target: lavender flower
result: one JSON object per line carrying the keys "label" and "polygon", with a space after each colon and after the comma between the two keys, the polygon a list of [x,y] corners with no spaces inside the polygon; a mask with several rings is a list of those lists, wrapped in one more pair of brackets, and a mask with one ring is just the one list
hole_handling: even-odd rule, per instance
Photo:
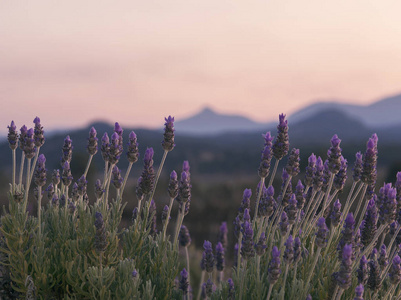
{"label": "lavender flower", "polygon": [[401,259],[398,255],[394,255],[396,256],[393,259],[392,264],[390,268],[388,273],[389,275],[389,279],[392,285],[399,284],[401,281]]}
{"label": "lavender flower", "polygon": [[97,153],[98,149],[98,142],[97,133],[94,127],[91,127],[90,131],[89,132],[89,136],[87,140],[88,142],[87,147],[87,151],[90,155],[94,155]]}
{"label": "lavender flower", "polygon": [[259,241],[254,245],[256,255],[261,256],[266,252],[267,245],[266,244],[266,239],[265,232],[262,232],[260,236]]}
{"label": "lavender flower", "polygon": [[293,252],[293,257],[294,263],[298,263],[300,260],[302,256],[302,245],[299,237],[296,237],[294,241]]}
{"label": "lavender flower", "polygon": [[381,286],[381,270],[377,260],[377,250],[373,249],[371,256],[371,258],[368,264],[369,266],[369,275],[367,283],[367,286],[373,291],[377,291]]}
{"label": "lavender flower", "polygon": [[234,234],[238,240],[239,234],[241,231],[242,221],[240,216],[238,215],[237,215],[233,223],[234,227]]}
{"label": "lavender flower", "polygon": [[69,186],[72,182],[73,178],[71,172],[70,165],[68,161],[65,161],[62,167],[63,167],[62,175],[61,177],[62,181],[65,186]]}
{"label": "lavender flower", "polygon": [[101,147],[101,151],[102,157],[105,162],[107,162],[109,161],[110,147],[110,140],[108,134],[107,135],[106,131],[102,137],[101,142],[102,142]]}
{"label": "lavender flower", "polygon": [[126,154],[127,156],[127,158],[130,163],[134,163],[138,161],[139,153],[137,139],[137,137],[133,130],[129,135],[129,140],[127,146],[128,149]]}
{"label": "lavender flower", "polygon": [[42,153],[38,158],[37,163],[35,170],[34,177],[34,181],[37,186],[44,186],[46,183],[46,173],[47,169],[45,167],[46,158],[45,157]]}
{"label": "lavender flower", "polygon": [[305,173],[304,184],[307,186],[312,186],[313,182],[314,175],[316,171],[316,164],[317,160],[316,156],[312,153],[310,157],[308,159],[308,165],[306,168]]}
{"label": "lavender flower", "polygon": [[19,145],[21,150],[23,151],[25,146],[25,140],[27,133],[27,128],[24,124],[20,129],[19,140],[20,141]]}
{"label": "lavender flower", "polygon": [[41,126],[40,119],[39,117],[36,117],[33,122],[35,124],[34,129],[34,138],[35,146],[37,147],[41,147],[44,143],[45,141],[43,127]]}
{"label": "lavender flower", "polygon": [[335,175],[333,183],[333,187],[339,191],[342,191],[344,187],[347,177],[347,161],[344,157],[340,156],[341,166],[337,174]]}
{"label": "lavender flower", "polygon": [[155,235],[157,232],[156,225],[157,220],[156,213],[156,204],[154,200],[152,199],[149,207],[148,222],[149,225],[150,223],[150,230],[149,234],[151,235]]}
{"label": "lavender flower", "polygon": [[219,242],[218,242],[215,249],[216,251],[216,269],[221,272],[222,271],[224,270],[225,264],[224,249],[223,245]]}
{"label": "lavender flower", "polygon": [[87,181],[85,176],[83,174],[78,180],[78,187],[77,191],[79,196],[84,196],[82,195],[86,194],[87,188]]}
{"label": "lavender flower", "polygon": [[375,184],[377,176],[377,171],[376,167],[377,163],[377,143],[378,139],[376,134],[373,134],[371,138],[368,140],[367,145],[367,149],[365,154],[363,158],[363,167],[361,175],[361,179],[363,183],[370,185]]}
{"label": "lavender flower", "polygon": [[103,252],[106,250],[108,242],[107,241],[107,234],[102,215],[100,212],[96,212],[95,217],[95,224],[96,230],[94,242],[94,247],[97,252]]}
{"label": "lavender flower", "polygon": [[292,264],[294,260],[294,251],[293,247],[294,241],[292,235],[289,235],[286,242],[285,243],[285,249],[283,257],[284,261],[288,264]]}
{"label": "lavender flower", "polygon": [[96,199],[98,199],[102,198],[103,194],[106,191],[103,188],[103,187],[100,180],[98,178],[95,183],[95,193]]}
{"label": "lavender flower", "polygon": [[235,300],[235,289],[233,280],[230,277],[227,281],[228,285],[228,296],[227,300]]}
{"label": "lavender flower", "polygon": [[334,174],[337,174],[341,167],[341,157],[342,157],[341,153],[342,149],[340,148],[341,138],[340,140],[336,134],[332,137],[331,142],[331,146],[327,153],[328,157],[328,163],[329,171]]}
{"label": "lavender flower", "polygon": [[250,214],[249,209],[245,209],[243,216],[243,220],[241,221],[246,222],[250,222]]}
{"label": "lavender flower", "polygon": [[138,277],[138,273],[136,269],[135,268],[132,272],[132,276],[133,278],[137,278]]}
{"label": "lavender flower", "polygon": [[356,182],[360,181],[361,176],[363,168],[363,157],[361,153],[362,152],[357,152],[355,156],[356,156],[356,158],[353,169],[353,178],[354,182]]}
{"label": "lavender flower", "polygon": [[355,289],[355,295],[354,300],[363,300],[363,298],[364,288],[362,284],[359,284]]}
{"label": "lavender flower", "polygon": [[222,245],[224,249],[226,249],[228,244],[228,240],[227,233],[228,233],[227,224],[226,222],[222,222],[222,223],[219,230],[218,243],[219,241]]}
{"label": "lavender flower", "polygon": [[215,291],[216,288],[212,280],[209,278],[205,284],[204,282],[205,288],[205,292],[206,296],[210,298]]}
{"label": "lavender flower", "polygon": [[15,150],[18,146],[18,133],[16,129],[16,125],[15,124],[12,120],[10,126],[8,126],[8,130],[9,130],[7,138],[8,138],[9,146],[12,150]]}
{"label": "lavender flower", "polygon": [[52,197],[51,202],[52,206],[57,206],[59,203],[59,198],[57,194],[55,192]]}
{"label": "lavender flower", "polygon": [[[164,225],[167,219],[168,212],[169,210],[169,206],[165,205],[162,211],[161,216],[161,220],[163,225]],[[169,215],[169,220],[170,222],[171,218]]]}
{"label": "lavender flower", "polygon": [[341,220],[341,204],[338,198],[334,203],[333,206],[330,216],[331,221],[331,225],[332,227],[336,227],[340,224]]}
{"label": "lavender flower", "polygon": [[343,256],[342,252],[345,246],[346,245],[350,245],[354,246],[355,240],[354,230],[355,224],[355,220],[353,216],[353,213],[348,213],[348,214],[345,220],[343,229],[341,233],[341,238],[338,245],[337,250],[338,250],[339,258],[340,260]]}
{"label": "lavender flower", "polygon": [[54,189],[53,183],[50,183],[46,189],[45,191],[47,192],[47,196],[49,200],[51,200],[55,192]]}
{"label": "lavender flower", "polygon": [[281,219],[280,218],[279,228],[282,236],[285,236],[287,234],[289,227],[288,218],[286,213],[284,212],[282,212]]}
{"label": "lavender flower", "polygon": [[274,246],[272,250],[272,258],[270,261],[268,269],[268,280],[271,285],[276,283],[281,273],[280,265],[281,267],[280,256],[280,252],[276,246]]}
{"label": "lavender flower", "polygon": [[398,212],[401,208],[401,172],[398,172],[396,176],[396,180],[395,187],[397,191],[396,199],[397,201],[397,210]]}
{"label": "lavender flower", "polygon": [[363,225],[361,229],[361,240],[362,244],[366,247],[371,243],[377,231],[377,209],[375,201],[377,199],[375,195],[372,199],[370,199],[368,204],[366,213],[363,221]]}
{"label": "lavender flower", "polygon": [[116,164],[119,160],[121,156],[122,152],[123,154],[122,137],[116,132],[114,132],[111,137],[111,141],[109,145],[109,148],[108,159],[111,164]]}
{"label": "lavender flower", "polygon": [[265,146],[262,152],[260,165],[259,166],[258,173],[259,177],[264,178],[266,178],[269,174],[272,156],[272,152],[271,145],[266,145],[268,146]]}
{"label": "lavender flower", "polygon": [[121,188],[123,184],[123,179],[120,172],[119,168],[116,166],[114,166],[112,170],[112,177],[111,182],[112,182],[114,186],[117,190]]}
{"label": "lavender flower", "polygon": [[174,125],[174,117],[169,116],[168,118],[165,118],[166,123],[165,121],[164,139],[162,142],[162,146],[165,151],[171,151],[173,150],[175,146],[174,141],[174,130],[175,132]]}
{"label": "lavender flower", "polygon": [[184,216],[188,213],[190,203],[191,195],[191,189],[192,187],[190,183],[190,174],[184,171],[181,174],[181,176],[178,188],[178,195],[176,199],[179,204],[179,208],[181,212],[182,211],[182,207],[185,206],[185,211]]}
{"label": "lavender flower", "polygon": [[68,210],[71,215],[73,215],[76,209],[76,206],[74,202],[69,199],[68,202]]}
{"label": "lavender flower", "polygon": [[382,271],[386,268],[389,262],[388,259],[386,246],[383,243],[380,248],[379,259],[378,257],[378,262],[380,266]]}
{"label": "lavender flower", "polygon": [[203,254],[202,263],[206,271],[206,272],[210,273],[213,272],[214,263],[215,261],[211,242],[205,240],[203,246],[204,250]]}
{"label": "lavender flower", "polygon": [[78,184],[75,182],[72,187],[71,192],[71,196],[73,200],[73,201],[77,201],[79,197],[78,192]]}
{"label": "lavender flower", "polygon": [[364,254],[360,260],[359,267],[357,270],[357,274],[358,282],[360,284],[366,285],[368,280],[369,275],[368,262]]}
{"label": "lavender flower", "polygon": [[288,223],[291,225],[295,223],[297,215],[298,210],[297,209],[297,202],[294,194],[293,193],[289,201],[289,205],[285,207],[285,210],[287,214],[288,218]]}
{"label": "lavender flower", "polygon": [[317,231],[315,240],[317,247],[322,248],[324,248],[327,244],[327,239],[329,231],[325,222],[325,218],[321,217],[317,222],[318,231]]}
{"label": "lavender flower", "polygon": [[178,182],[177,173],[173,170],[170,175],[170,178],[168,188],[168,193],[171,199],[172,198],[176,198],[178,194]]}
{"label": "lavender flower", "polygon": [[329,162],[327,158],[324,162],[323,166],[323,170],[322,183],[323,181],[321,188],[322,191],[326,192],[328,187],[331,175],[331,173],[329,169]]}
{"label": "lavender flower", "polygon": [[318,157],[317,161],[316,162],[316,168],[313,177],[313,188],[315,191],[319,191],[321,188],[323,184],[323,176],[324,166],[321,157]]}
{"label": "lavender flower", "polygon": [[282,184],[280,194],[278,198],[278,202],[284,207],[286,207],[289,203],[292,193],[292,185],[291,180],[288,184],[284,194],[283,194],[286,183],[289,179],[289,174],[285,171],[287,170],[283,169],[282,176]]}
{"label": "lavender flower", "polygon": [[52,177],[52,181],[53,185],[57,186],[60,182],[60,172],[57,168],[57,170],[53,170]]}
{"label": "lavender flower", "polygon": [[259,217],[270,217],[273,213],[277,205],[275,200],[273,196],[274,196],[274,190],[273,186],[270,186],[266,189],[264,186],[261,198],[259,203],[258,214]]}
{"label": "lavender flower", "polygon": [[338,286],[343,289],[345,290],[349,288],[351,286],[352,282],[352,266],[353,260],[352,262],[353,251],[352,246],[351,244],[347,244],[343,247],[342,252],[342,256],[340,268],[339,272],[337,272],[336,277]]}
{"label": "lavender flower", "polygon": [[191,239],[188,228],[184,225],[182,225],[180,229],[179,235],[178,240],[179,238],[179,243],[181,247],[188,247],[191,243]]}
{"label": "lavender flower", "polygon": [[295,190],[295,195],[297,203],[297,208],[300,210],[302,210],[305,204],[305,200],[304,187],[301,181],[302,180],[299,180]]}
{"label": "lavender flower", "polygon": [[242,226],[242,231],[243,235],[242,240],[241,254],[244,259],[247,260],[255,256],[255,251],[253,243],[253,232],[251,224],[247,221],[244,221],[243,225]]}
{"label": "lavender flower", "polygon": [[65,207],[66,205],[66,198],[65,194],[64,195],[63,193],[59,199],[59,206],[61,207]]}
{"label": "lavender flower", "polygon": [[273,141],[273,137],[271,136],[271,132],[266,132],[266,134],[262,134],[262,138],[263,137],[265,141],[264,146],[269,146],[271,148],[273,144],[272,141]]}
{"label": "lavender flower", "polygon": [[243,199],[240,206],[238,210],[238,213],[241,219],[243,218],[243,216],[245,209],[250,209],[250,198],[252,194],[252,191],[249,189],[245,189],[243,193]]}
{"label": "lavender flower", "polygon": [[189,288],[188,275],[189,275],[185,268],[180,272],[181,277],[179,283],[179,289],[184,292],[183,293],[184,296],[188,294]]}
{"label": "lavender flower", "polygon": [[396,193],[397,193],[396,189],[390,187],[386,196],[381,204],[379,208],[379,215],[381,224],[386,225],[390,224],[395,221],[396,215],[397,204],[396,197]]}
{"label": "lavender flower", "polygon": [[277,160],[281,160],[288,153],[289,149],[288,127],[288,121],[284,119],[286,118],[284,114],[280,114],[279,117],[279,124],[277,127],[278,130],[276,139],[272,147],[273,155]]}
{"label": "lavender flower", "polygon": [[35,155],[36,149],[34,141],[34,131],[31,127],[27,132],[24,138],[23,145],[24,145],[23,150],[26,158],[28,159],[32,159]]}
{"label": "lavender flower", "polygon": [[300,162],[300,153],[299,149],[293,148],[290,153],[286,167],[286,170],[289,175],[293,177],[294,177],[299,174],[300,170],[299,166]]}
{"label": "lavender flower", "polygon": [[142,172],[140,184],[138,179],[138,182],[140,185],[143,194],[150,194],[154,187],[155,174],[153,166],[153,157],[154,153],[153,148],[147,148],[144,158],[144,167]]}
{"label": "lavender flower", "polygon": [[65,163],[66,162],[70,163],[72,158],[72,149],[73,151],[72,141],[70,138],[70,136],[66,135],[68,136],[64,139],[64,143],[62,149],[61,166],[63,167]]}

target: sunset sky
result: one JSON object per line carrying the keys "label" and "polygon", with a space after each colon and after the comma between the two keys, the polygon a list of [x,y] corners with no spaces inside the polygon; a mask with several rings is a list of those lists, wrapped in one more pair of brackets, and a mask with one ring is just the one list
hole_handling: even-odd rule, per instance
{"label": "sunset sky", "polygon": [[35,0],[31,1],[0,1],[0,8],[0,133],[4,134],[10,121],[14,119],[19,127],[24,123],[31,127],[34,116],[39,116],[46,129],[83,126],[96,119],[119,122],[126,126],[162,127],[166,115],[174,115],[178,121],[208,106],[219,112],[241,114],[262,122],[276,120],[279,113],[290,113],[318,100],[327,101],[333,99],[349,103],[367,104],[386,96],[401,93],[401,1],[341,0],[251,0],[245,1],[197,0],[131,0],[109,1],[95,0],[76,1]]}

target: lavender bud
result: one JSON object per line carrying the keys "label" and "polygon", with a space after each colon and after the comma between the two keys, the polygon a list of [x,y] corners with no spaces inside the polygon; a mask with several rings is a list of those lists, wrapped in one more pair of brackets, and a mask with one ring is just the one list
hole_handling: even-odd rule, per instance
{"label": "lavender bud", "polygon": [[98,149],[98,142],[97,133],[94,127],[91,127],[90,131],[89,132],[89,137],[87,140],[88,142],[87,147],[87,151],[90,155],[94,155],[97,153]]}
{"label": "lavender bud", "polygon": [[139,201],[143,199],[143,194],[144,194],[142,190],[142,177],[139,177],[137,181],[136,194],[136,196],[138,200]]}
{"label": "lavender bud", "polygon": [[382,225],[390,224],[395,221],[397,205],[396,197],[396,193],[397,193],[396,189],[390,187],[386,196],[380,206],[379,211],[380,221]]}
{"label": "lavender bud", "polygon": [[284,261],[288,264],[292,264],[294,260],[294,251],[293,247],[294,241],[291,234],[290,234],[285,243],[285,249],[283,257]]}
{"label": "lavender bud", "polygon": [[368,264],[369,264],[369,275],[367,283],[367,285],[372,291],[376,291],[380,289],[381,285],[381,270],[377,260],[377,254],[376,256],[377,251],[378,250],[374,249],[375,251],[372,252],[371,259]]}
{"label": "lavender bud", "polygon": [[299,174],[300,170],[299,166],[300,162],[300,153],[299,149],[293,148],[290,153],[286,167],[286,170],[289,175],[293,177],[294,177]]}
{"label": "lavender bud", "polygon": [[69,199],[68,202],[68,210],[71,215],[73,215],[76,209],[76,204],[75,206],[74,202]]}
{"label": "lavender bud", "polygon": [[289,182],[285,191],[285,193],[283,193],[286,185],[286,182],[291,179],[289,177],[289,175],[285,169],[283,169],[282,178],[282,182],[280,194],[278,198],[278,202],[284,207],[286,207],[289,203],[292,193],[292,185],[291,181],[289,181]]}
{"label": "lavender bud", "polygon": [[311,295],[309,293],[308,296],[307,295],[306,300],[313,300]]}
{"label": "lavender bud", "polygon": [[72,182],[73,178],[71,172],[70,165],[68,161],[65,161],[65,162],[62,167],[63,169],[61,178],[63,183],[65,186],[69,186]]}
{"label": "lavender bud", "polygon": [[295,193],[297,204],[297,208],[300,210],[302,210],[305,204],[305,200],[304,187],[301,181],[300,179],[296,187]]}
{"label": "lavender bud", "polygon": [[123,183],[123,177],[122,179],[121,174],[119,168],[116,166],[114,166],[112,170],[112,178],[111,180],[115,188],[118,190],[122,187]]}
{"label": "lavender bud", "polygon": [[273,155],[277,160],[281,160],[288,153],[289,149],[288,127],[288,121],[284,119],[286,118],[284,114],[280,114],[279,117],[279,124],[277,127],[278,133],[277,131],[277,136],[274,143],[272,147]]}
{"label": "lavender bud", "polygon": [[178,236],[180,246],[184,247],[188,247],[191,243],[191,238],[189,232],[189,231],[185,225],[182,225],[180,229],[179,236],[179,238]]}
{"label": "lavender bud", "polygon": [[323,183],[323,176],[324,166],[321,157],[318,157],[317,161],[316,162],[316,168],[313,177],[313,188],[315,191],[319,191],[322,187]]}
{"label": "lavender bud", "polygon": [[203,265],[206,271],[206,272],[210,273],[213,272],[214,263],[215,259],[214,258],[212,246],[211,242],[205,240],[203,246],[204,250],[203,255]]}
{"label": "lavender bud", "polygon": [[101,140],[102,144],[101,145],[101,151],[102,157],[105,162],[107,162],[109,161],[110,147],[110,142],[108,134],[105,132]]}
{"label": "lavender bud", "polygon": [[43,128],[40,123],[40,118],[38,117],[36,117],[33,122],[35,124],[34,129],[34,139],[35,145],[36,147],[40,147],[43,145],[45,141]]}
{"label": "lavender bud", "polygon": [[188,161],[185,161],[183,162],[182,171],[188,173],[186,174],[190,175],[190,166]]}
{"label": "lavender bud", "polygon": [[285,207],[285,211],[286,211],[288,217],[288,221],[290,225],[294,224],[295,223],[298,211],[297,208],[297,202],[294,194],[293,193],[289,201],[289,205]]}
{"label": "lavender bud", "polygon": [[355,296],[354,300],[363,300],[363,298],[364,288],[362,284],[359,284],[355,289]]}
{"label": "lavender bud", "polygon": [[260,165],[259,166],[258,173],[259,177],[264,178],[265,178],[269,175],[270,167],[272,156],[272,151],[271,146],[265,146],[262,152]]}
{"label": "lavender bud", "polygon": [[114,132],[111,137],[111,141],[109,145],[109,161],[112,165],[117,164],[120,158],[122,153],[123,153],[122,138],[117,132]]}
{"label": "lavender bud", "polygon": [[72,149],[73,151],[72,141],[70,138],[70,136],[68,136],[64,139],[64,143],[62,149],[61,166],[63,167],[65,163],[66,162],[70,163],[72,158]]}
{"label": "lavender bud", "polygon": [[380,253],[379,257],[378,262],[380,266],[382,271],[386,268],[389,262],[388,259],[386,247],[383,243],[380,248]]}
{"label": "lavender bud", "polygon": [[282,212],[281,219],[280,218],[279,228],[282,236],[285,236],[287,234],[289,225],[287,214],[284,212]]}
{"label": "lavender bud", "polygon": [[299,237],[296,237],[294,241],[293,253],[294,259],[293,257],[294,263],[298,263],[300,261],[302,254],[302,245],[300,240]]}
{"label": "lavender bud", "polygon": [[181,277],[179,283],[179,289],[184,292],[183,293],[184,296],[188,294],[189,289],[188,274],[188,273],[185,268],[180,272]]}
{"label": "lavender bud", "polygon": [[134,269],[132,273],[132,277],[135,278],[139,277],[138,276],[138,273],[136,269]]}
{"label": "lavender bud", "polygon": [[53,170],[52,177],[52,182],[54,186],[57,186],[60,182],[60,172],[57,168],[57,170]]}
{"label": "lavender bud", "polygon": [[377,231],[377,209],[375,201],[377,199],[376,195],[370,200],[369,201],[366,213],[363,221],[363,225],[361,229],[361,240],[362,244],[366,247],[371,243]]}
{"label": "lavender bud", "polygon": [[346,181],[347,177],[347,160],[345,159],[341,156],[340,158],[341,162],[341,166],[337,174],[335,175],[333,183],[333,187],[339,191],[342,191]]}
{"label": "lavender bud", "polygon": [[361,176],[363,168],[363,157],[361,153],[362,152],[357,152],[355,156],[356,156],[356,158],[353,169],[353,178],[354,182],[356,182],[360,181]]}
{"label": "lavender bud", "polygon": [[106,191],[103,188],[103,187],[100,180],[98,178],[95,183],[95,193],[96,199],[98,199],[102,198],[103,194]]}
{"label": "lavender bud", "polygon": [[239,234],[241,231],[242,221],[240,216],[238,214],[237,217],[235,219],[233,223],[234,227],[234,233],[237,239],[238,239],[239,235]]}
{"label": "lavender bud", "polygon": [[183,171],[181,174],[180,183],[179,181],[178,190],[177,201],[182,205],[190,201],[191,195],[191,187],[190,180],[189,176],[187,172]]}
{"label": "lavender bud", "polygon": [[401,172],[398,172],[396,178],[397,178],[396,180],[395,187],[397,191],[397,197],[396,195],[397,203],[397,210],[400,211],[401,207]]}
{"label": "lavender bud", "polygon": [[253,243],[253,232],[251,224],[247,221],[244,221],[243,225],[242,226],[242,231],[243,235],[242,240],[241,254],[244,259],[247,260],[255,256],[255,251]]}
{"label": "lavender bud", "polygon": [[107,241],[107,234],[102,215],[100,212],[96,212],[95,217],[95,222],[94,222],[96,229],[94,244],[94,247],[97,252],[103,252],[106,250],[108,242]]}
{"label": "lavender bud", "polygon": [[308,165],[306,168],[305,173],[304,184],[309,187],[312,186],[313,182],[314,175],[316,171],[316,164],[317,160],[316,156],[312,153],[310,157],[308,159]]}
{"label": "lavender bud", "polygon": [[54,189],[53,183],[50,183],[46,189],[45,191],[47,192],[47,196],[49,200],[51,200],[55,192]]}
{"label": "lavender bud", "polygon": [[178,180],[177,173],[173,170],[170,175],[170,178],[168,187],[168,191],[170,198],[176,198],[178,194]]}
{"label": "lavender bud", "polygon": [[226,300],[235,300],[235,289],[233,280],[230,278],[227,280],[228,284],[228,299]]}
{"label": "lavender bud", "polygon": [[8,134],[7,139],[8,137],[9,147],[13,150],[15,150],[18,146],[18,133],[16,129],[16,125],[15,124],[12,120],[10,126],[7,127],[9,131]]}
{"label": "lavender bud", "polygon": [[219,241],[215,248],[216,252],[216,269],[221,272],[222,271],[224,270],[225,265],[224,248],[223,246]]}
{"label": "lavender bud", "polygon": [[[168,212],[169,210],[169,206],[165,205],[162,211],[161,216],[161,220],[163,225],[164,225],[167,219]],[[169,220],[170,222],[171,218],[169,215]]]}
{"label": "lavender bud", "polygon": [[238,213],[241,219],[243,218],[243,216],[245,209],[250,209],[250,198],[252,194],[252,191],[249,189],[245,189],[243,193],[243,199],[240,206],[238,210]]}
{"label": "lavender bud", "polygon": [[165,118],[166,123],[165,121],[164,139],[162,142],[162,146],[165,151],[171,151],[173,150],[175,146],[174,141],[174,130],[175,132],[174,125],[174,117],[169,116],[168,118]]}
{"label": "lavender bud", "polygon": [[396,256],[393,259],[392,264],[388,273],[389,275],[390,282],[394,285],[399,283],[401,280],[401,259],[398,255],[394,255]]}
{"label": "lavender bud", "polygon": [[333,227],[337,227],[340,224],[341,220],[341,204],[338,198],[334,203],[333,206],[333,208],[330,215],[331,222],[331,226]]}
{"label": "lavender bud", "polygon": [[270,187],[266,189],[264,186],[261,198],[259,203],[258,214],[259,217],[270,217],[273,213],[277,205],[275,200],[273,196],[274,196],[274,190],[273,186],[268,186]]}
{"label": "lavender bud", "polygon": [[368,263],[368,262],[364,254],[360,260],[359,267],[357,270],[357,274],[358,282],[360,284],[366,285],[369,276]]}
{"label": "lavender bud", "polygon": [[338,286],[343,289],[345,290],[349,288],[351,286],[352,282],[352,265],[353,261],[352,260],[353,252],[352,245],[350,244],[346,244],[342,250],[342,256],[340,268],[339,272],[337,272],[337,276],[336,277]]}
{"label": "lavender bud", "polygon": [[59,198],[57,194],[55,193],[54,193],[51,200],[52,206],[57,206],[59,203]]}
{"label": "lavender bud", "polygon": [[227,224],[226,222],[222,222],[222,223],[219,230],[218,243],[219,241],[222,245],[224,249],[226,249],[228,244],[227,232],[228,234]]}
{"label": "lavender bud", "polygon": [[24,124],[20,129],[19,139],[20,143],[19,145],[21,150],[23,151],[25,146],[25,140],[27,133],[27,128]]}
{"label": "lavender bud", "polygon": [[132,131],[129,135],[129,141],[127,145],[128,149],[127,153],[126,153],[128,161],[131,163],[134,163],[138,161],[139,153],[138,147],[137,138],[136,134]]}
{"label": "lavender bud", "polygon": [[348,213],[348,214],[345,220],[343,229],[341,233],[341,238],[338,245],[337,250],[338,250],[339,258],[340,259],[342,258],[343,254],[342,252],[345,246],[346,245],[350,244],[350,245],[354,246],[355,241],[354,239],[355,235],[354,234],[355,220],[353,216],[353,213]]}
{"label": "lavender bud", "polygon": [[261,256],[266,252],[267,245],[266,244],[266,237],[264,232],[262,232],[259,239],[258,244],[257,242],[254,246],[256,255]]}
{"label": "lavender bud", "polygon": [[361,175],[361,179],[363,183],[370,185],[374,184],[376,183],[377,173],[376,164],[377,166],[377,143],[378,139],[376,134],[373,134],[371,138],[368,140],[367,145],[367,149],[365,154],[363,158],[363,167]]}
{"label": "lavender bud", "polygon": [[46,183],[46,173],[47,169],[45,167],[46,158],[45,157],[43,154],[40,154],[38,158],[37,163],[35,170],[34,177],[34,181],[37,186],[44,186]]}
{"label": "lavender bud", "polygon": [[270,261],[268,269],[268,280],[271,285],[276,283],[281,273],[280,265],[281,267],[280,256],[280,252],[276,246],[274,246],[272,250],[272,258]]}
{"label": "lavender bud", "polygon": [[327,244],[327,239],[329,231],[325,222],[325,218],[321,217],[317,222],[318,231],[317,231],[315,240],[316,244],[319,248],[324,248]]}
{"label": "lavender bud", "polygon": [[23,144],[24,146],[23,150],[26,158],[28,159],[32,159],[35,155],[36,149],[34,142],[34,131],[32,128],[28,130],[25,136]]}
{"label": "lavender bud", "polygon": [[79,197],[78,192],[78,184],[76,183],[74,183],[71,190],[71,196],[73,200],[73,201],[77,201]]}
{"label": "lavender bud", "polygon": [[205,292],[206,296],[210,298],[214,292],[216,288],[212,280],[209,278],[205,284],[204,282],[205,288]]}
{"label": "lavender bud", "polygon": [[147,148],[144,158],[144,167],[141,175],[142,179],[140,183],[143,194],[150,194],[154,187],[155,174],[153,166],[153,157],[154,153],[153,148]]}
{"label": "lavender bud", "polygon": [[336,134],[332,137],[331,142],[331,146],[329,150],[328,151],[328,158],[329,164],[328,166],[331,173],[336,174],[340,170],[341,164],[341,154],[342,148],[341,150],[340,146],[341,141]]}

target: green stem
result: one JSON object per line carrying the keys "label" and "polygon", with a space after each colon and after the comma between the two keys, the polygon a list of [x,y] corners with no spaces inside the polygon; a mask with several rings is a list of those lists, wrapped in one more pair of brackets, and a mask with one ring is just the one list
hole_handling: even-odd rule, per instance
{"label": "green stem", "polygon": [[240,289],[239,300],[243,299],[242,298],[244,287],[244,283],[246,270],[247,260],[244,260],[243,274],[242,275],[240,278]]}
{"label": "green stem", "polygon": [[242,238],[242,232],[239,233],[238,241],[238,245],[237,260],[237,277],[240,278],[241,261],[241,254]]}
{"label": "green stem", "polygon": [[30,171],[31,159],[27,159],[27,163],[26,180],[25,190],[24,199],[24,210],[26,210],[28,198],[29,191],[30,185],[30,180],[29,182],[30,176]]}
{"label": "green stem", "polygon": [[285,293],[286,281],[288,274],[289,265],[287,262],[284,276],[284,281],[282,287],[283,291],[282,298],[284,300]]}
{"label": "green stem", "polygon": [[261,193],[262,195],[265,179],[263,176],[260,180],[259,190],[258,193],[256,201],[254,217],[253,218],[253,222],[252,227],[253,225],[253,230],[255,230],[255,224],[258,217],[259,201],[260,203]]}
{"label": "green stem", "polygon": [[85,177],[86,179],[88,171],[92,161],[93,156],[92,153],[89,157],[85,170],[84,174],[83,174]]}
{"label": "green stem", "polygon": [[148,210],[149,212],[150,205],[152,200],[157,186],[158,180],[160,176],[168,151],[166,149],[163,154],[163,156],[157,172],[154,182],[153,188],[150,194],[148,206]]}
{"label": "green stem", "polygon": [[270,284],[269,287],[268,293],[266,299],[267,300],[271,299],[270,298],[270,297],[272,290],[274,284]]}
{"label": "green stem", "polygon": [[201,295],[202,285],[203,284],[206,271],[204,270],[202,270],[200,282],[198,291],[197,298],[195,299],[200,300]]}
{"label": "green stem", "polygon": [[345,290],[339,287],[339,290],[336,296],[336,300],[340,300],[342,295],[344,291]]}
{"label": "green stem", "polygon": [[25,159],[25,155],[24,152],[22,152],[20,165],[19,178],[19,184],[21,188],[22,186],[22,182],[23,172]]}
{"label": "green stem", "polygon": [[305,286],[306,290],[308,289],[309,283],[311,279],[317,262],[319,258],[320,254],[322,248],[320,247],[318,247],[316,253],[314,261],[312,265],[312,269],[311,267],[310,272],[307,279]]}
{"label": "green stem", "polygon": [[188,282],[190,286],[190,263],[189,256],[188,247],[185,247],[186,259],[187,266],[188,278]]}
{"label": "green stem", "polygon": [[37,161],[39,155],[40,147],[37,147],[36,152],[33,163],[32,164],[30,172],[29,170],[30,176],[30,183],[32,180],[35,169]]}
{"label": "green stem", "polygon": [[367,188],[368,187],[367,184],[364,184],[364,185],[360,199],[359,204],[358,202],[358,207],[355,211],[354,217],[356,221],[357,217],[357,215],[361,206],[362,202],[366,202],[364,203],[364,207],[361,214],[360,215],[358,223],[356,227],[354,228],[358,229],[360,226],[364,217],[368,204],[369,201],[364,201],[365,196]]}
{"label": "green stem", "polygon": [[178,248],[178,243],[177,245],[178,237],[179,233],[182,222],[184,218],[185,210],[185,203],[182,203],[181,211],[179,213],[177,217],[176,227],[175,230],[175,234],[174,238],[173,245],[177,250]]}
{"label": "green stem", "polygon": [[38,234],[40,240],[41,238],[41,209],[42,191],[42,187],[40,186],[38,186],[38,213],[37,211],[38,219]]}
{"label": "green stem", "polygon": [[336,300],[337,292],[338,294],[339,287],[337,284],[336,286],[332,296],[332,300]]}
{"label": "green stem", "polygon": [[12,152],[12,193],[14,197],[15,191],[15,185],[16,169],[16,149],[13,149]]}
{"label": "green stem", "polygon": [[124,189],[125,189],[126,183],[128,179],[133,163],[131,162],[130,162],[127,169],[121,189],[120,197],[122,198]]}
{"label": "green stem", "polygon": [[172,208],[174,202],[174,198],[170,198],[169,208],[168,211],[167,216],[165,222],[163,226],[163,240],[165,240],[166,234],[167,229],[169,221]]}
{"label": "green stem", "polygon": [[274,178],[277,170],[278,165],[280,160],[277,160],[276,158],[275,164],[273,170],[273,171],[270,178],[268,187],[272,185],[273,183]]}

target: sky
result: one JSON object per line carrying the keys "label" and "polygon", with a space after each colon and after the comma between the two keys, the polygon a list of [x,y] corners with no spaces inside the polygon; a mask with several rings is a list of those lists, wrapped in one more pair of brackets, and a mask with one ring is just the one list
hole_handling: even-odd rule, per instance
{"label": "sky", "polygon": [[0,1],[0,133],[4,135],[11,120],[15,121],[18,128],[24,124],[30,127],[34,118],[39,115],[45,128],[50,130],[83,126],[95,120],[117,121],[124,126],[162,128],[165,116],[172,115],[178,120],[186,118],[207,106],[221,113],[240,114],[261,122],[276,120],[279,113],[291,113],[316,101],[338,101],[365,105],[384,97],[401,93],[401,34],[401,1],[339,0],[249,0],[245,1],[201,0],[122,0],[118,1],[88,0],[53,1],[49,0],[21,1]]}

